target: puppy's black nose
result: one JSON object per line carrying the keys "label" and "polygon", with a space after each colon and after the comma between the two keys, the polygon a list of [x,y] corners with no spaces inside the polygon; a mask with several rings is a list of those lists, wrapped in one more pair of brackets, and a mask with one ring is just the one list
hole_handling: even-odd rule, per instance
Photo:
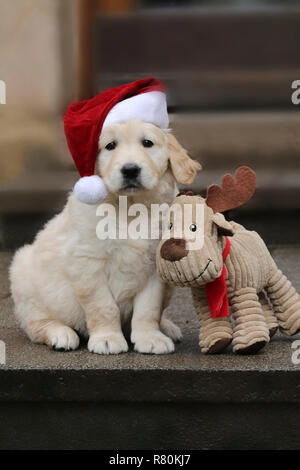
{"label": "puppy's black nose", "polygon": [[121,169],[121,172],[126,179],[136,179],[139,175],[141,171],[141,169],[138,165],[131,163],[127,163],[129,164],[125,164]]}

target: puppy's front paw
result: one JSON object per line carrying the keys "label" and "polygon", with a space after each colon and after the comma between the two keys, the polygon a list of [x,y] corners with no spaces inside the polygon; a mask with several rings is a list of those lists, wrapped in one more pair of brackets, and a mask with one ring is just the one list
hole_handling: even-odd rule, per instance
{"label": "puppy's front paw", "polygon": [[89,351],[98,354],[117,354],[128,351],[128,345],[123,335],[118,333],[112,333],[105,335],[92,335],[88,342],[88,347]]}
{"label": "puppy's front paw", "polygon": [[142,353],[155,354],[165,354],[174,352],[174,344],[172,340],[168,337],[159,331],[152,331],[150,332],[136,333],[132,335],[132,342],[134,343],[134,347],[135,351]]}
{"label": "puppy's front paw", "polygon": [[51,329],[48,333],[48,342],[49,346],[56,350],[65,351],[77,349],[79,345],[80,341],[78,336],[74,330],[67,326],[62,325],[60,326],[56,326],[51,328]]}

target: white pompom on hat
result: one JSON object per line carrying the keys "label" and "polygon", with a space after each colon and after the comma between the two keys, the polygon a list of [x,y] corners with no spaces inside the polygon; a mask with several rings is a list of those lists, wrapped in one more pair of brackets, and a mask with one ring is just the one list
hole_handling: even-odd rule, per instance
{"label": "white pompom on hat", "polygon": [[108,195],[103,181],[99,176],[94,174],[96,160],[98,152],[98,143],[102,129],[114,123],[138,119],[154,124],[162,128],[167,128],[169,123],[167,110],[166,97],[162,83],[154,78],[147,78],[107,90],[90,100],[73,103],[69,106],[64,119],[65,132],[69,148],[76,166],[81,177],[75,185],[74,192],[77,198],[82,202],[89,204],[97,204]]}
{"label": "white pompom on hat", "polygon": [[76,183],[74,187],[74,192],[77,198],[82,202],[89,204],[95,204],[107,197],[108,193],[102,178],[97,175],[90,175],[92,176],[81,177]]}

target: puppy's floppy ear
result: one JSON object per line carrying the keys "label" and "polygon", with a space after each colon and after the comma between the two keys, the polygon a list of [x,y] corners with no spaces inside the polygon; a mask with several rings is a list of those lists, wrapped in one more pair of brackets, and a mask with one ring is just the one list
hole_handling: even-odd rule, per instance
{"label": "puppy's floppy ear", "polygon": [[213,221],[216,225],[218,229],[218,233],[221,235],[228,236],[232,236],[234,235],[234,231],[232,226],[225,218],[223,214],[219,213],[215,213],[212,218]]}
{"label": "puppy's floppy ear", "polygon": [[191,184],[195,177],[198,170],[201,170],[201,166],[198,162],[193,160],[189,157],[187,153],[177,140],[172,134],[168,133],[168,155],[170,163],[171,169],[175,178],[179,183],[184,184]]}

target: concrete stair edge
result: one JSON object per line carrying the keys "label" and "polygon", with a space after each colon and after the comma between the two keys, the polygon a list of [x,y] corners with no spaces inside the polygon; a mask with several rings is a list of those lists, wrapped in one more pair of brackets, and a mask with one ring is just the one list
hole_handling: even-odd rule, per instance
{"label": "concrete stair edge", "polygon": [[[176,289],[173,299],[166,312],[183,330],[183,341],[175,346],[175,354],[163,355],[144,355],[133,352],[115,356],[101,356],[89,353],[84,342],[79,350],[67,353],[52,351],[46,346],[32,343],[18,327],[13,316],[13,304],[9,294],[7,271],[12,255],[3,252],[0,256],[0,284],[4,294],[0,304],[0,340],[6,344],[6,365],[0,366],[0,403],[15,402],[73,402],[184,403],[300,403],[299,383],[300,379],[300,366],[292,360],[293,351],[292,342],[299,339],[299,335],[291,338],[278,334],[259,354],[251,356],[238,356],[232,353],[231,348],[221,355],[204,355],[200,353],[198,342],[199,328],[189,289]],[[278,265],[291,281],[300,292],[299,266],[300,260],[300,247],[283,246],[273,248],[272,253]]]}

